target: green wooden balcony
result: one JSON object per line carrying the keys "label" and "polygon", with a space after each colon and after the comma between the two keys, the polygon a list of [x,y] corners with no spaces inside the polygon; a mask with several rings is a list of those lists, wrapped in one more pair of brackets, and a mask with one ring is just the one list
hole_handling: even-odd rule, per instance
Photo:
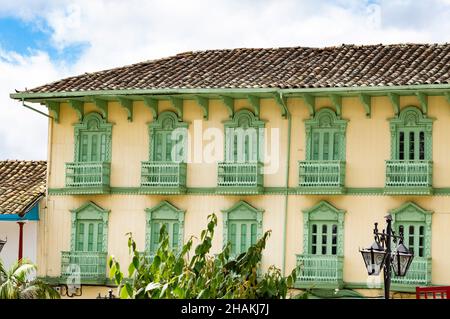
{"label": "green wooden balcony", "polygon": [[247,163],[222,162],[218,164],[218,180],[217,193],[224,194],[255,194],[262,193],[263,189],[263,179],[262,168],[263,166],[261,162]]}
{"label": "green wooden balcony", "polygon": [[141,170],[141,192],[145,194],[175,194],[184,193],[186,190],[186,175],[187,167],[186,163],[160,162],[147,161],[142,163]]}
{"label": "green wooden balcony", "polygon": [[390,160],[386,160],[386,173],[385,194],[432,194],[432,161],[428,161],[424,160],[418,161]]}
{"label": "green wooden balcony", "polygon": [[341,194],[345,192],[345,161],[327,161],[309,160],[307,161],[299,161],[298,165],[299,171],[299,184],[298,193],[303,194]]}
{"label": "green wooden balcony", "polygon": [[78,277],[83,285],[89,283],[103,284],[106,282],[107,276],[106,272],[107,256],[107,252],[96,252],[74,251],[61,251],[61,277],[70,280],[74,279],[76,281]]}
{"label": "green wooden balcony", "polygon": [[76,194],[102,194],[110,192],[110,162],[74,162],[65,164],[65,186],[66,190],[65,193]]}
{"label": "green wooden balcony", "polygon": [[392,280],[392,289],[399,289],[406,288],[415,289],[416,286],[427,286],[431,285],[431,258],[423,257],[414,257],[406,276],[402,277],[395,277],[394,273]]}
{"label": "green wooden balcony", "polygon": [[297,255],[297,265],[298,269],[295,287],[298,288],[339,288],[343,287],[343,256],[327,255],[315,255],[303,254],[301,255]]}

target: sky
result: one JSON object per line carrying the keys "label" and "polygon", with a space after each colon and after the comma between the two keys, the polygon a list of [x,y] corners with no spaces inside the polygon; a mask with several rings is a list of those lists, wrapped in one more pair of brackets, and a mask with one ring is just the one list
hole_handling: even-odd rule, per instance
{"label": "sky", "polygon": [[[320,47],[347,44],[440,43],[450,42],[450,0],[253,0],[126,0],[0,0],[0,159],[23,159],[38,160],[47,158],[47,118],[24,107],[20,103],[9,98],[10,93],[50,82],[68,76],[110,68],[171,55],[182,52],[210,49],[248,47],[252,48],[298,46]],[[46,112],[45,107],[34,103],[36,108]]]}

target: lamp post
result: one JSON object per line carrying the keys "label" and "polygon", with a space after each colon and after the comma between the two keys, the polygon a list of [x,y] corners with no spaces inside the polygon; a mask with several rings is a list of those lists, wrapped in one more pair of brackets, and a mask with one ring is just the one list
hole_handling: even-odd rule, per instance
{"label": "lamp post", "polygon": [[[401,232],[397,236],[392,229],[392,215],[386,215],[387,228],[380,233],[378,230],[378,223],[375,223],[373,232],[375,241],[369,248],[360,250],[369,275],[378,276],[383,268],[385,299],[389,299],[390,286],[391,282],[391,271],[393,270],[396,276],[405,276],[413,259],[413,255],[403,243],[403,233]],[[392,242],[396,244],[398,242],[396,249],[392,252],[391,245]]]}

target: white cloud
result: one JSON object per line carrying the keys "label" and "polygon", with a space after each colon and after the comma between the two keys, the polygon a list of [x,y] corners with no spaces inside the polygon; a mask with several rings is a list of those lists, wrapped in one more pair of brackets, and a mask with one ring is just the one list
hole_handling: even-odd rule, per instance
{"label": "white cloud", "polygon": [[[450,33],[450,0],[415,1],[411,0],[381,0],[377,1],[343,0],[328,1],[264,0],[255,1],[231,0],[218,0],[214,1],[200,0],[183,1],[175,0],[150,1],[128,0],[51,0],[17,1],[0,0],[0,17],[7,15],[18,17],[27,21],[45,22],[51,31],[51,43],[60,50],[78,43],[88,44],[78,60],[65,68],[62,61],[51,61],[41,52],[28,57],[15,56],[19,61],[0,61],[0,101],[2,109],[8,109],[8,113],[0,113],[1,118],[8,117],[7,123],[0,130],[0,147],[3,139],[9,141],[4,152],[0,150],[0,157],[45,157],[46,140],[34,136],[30,147],[20,147],[26,143],[30,129],[17,129],[17,122],[26,123],[30,128],[46,119],[30,111],[21,110],[19,115],[10,110],[19,107],[16,102],[8,101],[7,95],[15,88],[32,87],[66,75],[93,71],[165,56],[184,51],[218,48],[299,46],[330,46],[344,43],[367,44],[409,42],[446,42]],[[45,132],[45,123],[38,125],[40,132]]]}

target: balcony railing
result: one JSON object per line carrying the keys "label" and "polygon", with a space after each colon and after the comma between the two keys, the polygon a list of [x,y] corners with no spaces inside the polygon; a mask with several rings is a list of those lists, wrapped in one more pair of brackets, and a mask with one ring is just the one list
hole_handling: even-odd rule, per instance
{"label": "balcony railing", "polygon": [[262,163],[258,162],[252,163],[235,163],[223,162],[218,164],[218,188],[226,192],[227,187],[231,190],[235,189],[237,193],[244,192],[246,188],[251,192],[259,192],[263,187],[263,174],[261,173],[262,167]]}
{"label": "balcony railing", "polygon": [[414,287],[419,286],[426,286],[431,284],[431,258],[421,257],[414,257],[406,276],[402,277],[395,277],[395,274],[392,280],[393,284],[405,285]]}
{"label": "balcony railing", "polygon": [[404,188],[412,189],[412,190],[416,189],[420,191],[420,189],[431,189],[432,185],[432,162],[424,160],[420,161],[387,160],[386,163],[386,188],[390,189],[401,188],[408,190]]}
{"label": "balcony railing", "polygon": [[74,162],[72,163],[66,163],[66,188],[79,189],[82,194],[85,190],[87,193],[94,192],[102,192],[99,190],[105,190],[109,189],[110,183],[110,162]]}
{"label": "balcony railing", "polygon": [[298,269],[296,286],[300,287],[341,287],[343,283],[343,257],[331,255],[297,255],[297,265]]}
{"label": "balcony railing", "polygon": [[64,277],[77,278],[78,274],[81,282],[101,282],[106,280],[106,272],[107,252],[96,252],[74,251],[61,251],[61,276]]}
{"label": "balcony railing", "polygon": [[322,189],[343,188],[345,184],[345,161],[322,161],[313,160],[309,161],[299,161],[299,188],[313,188],[318,190]]}
{"label": "balcony railing", "polygon": [[160,162],[147,161],[142,163],[141,170],[141,186],[148,189],[152,193],[166,192],[164,190],[180,191],[186,188],[186,172],[187,168],[186,163]]}

